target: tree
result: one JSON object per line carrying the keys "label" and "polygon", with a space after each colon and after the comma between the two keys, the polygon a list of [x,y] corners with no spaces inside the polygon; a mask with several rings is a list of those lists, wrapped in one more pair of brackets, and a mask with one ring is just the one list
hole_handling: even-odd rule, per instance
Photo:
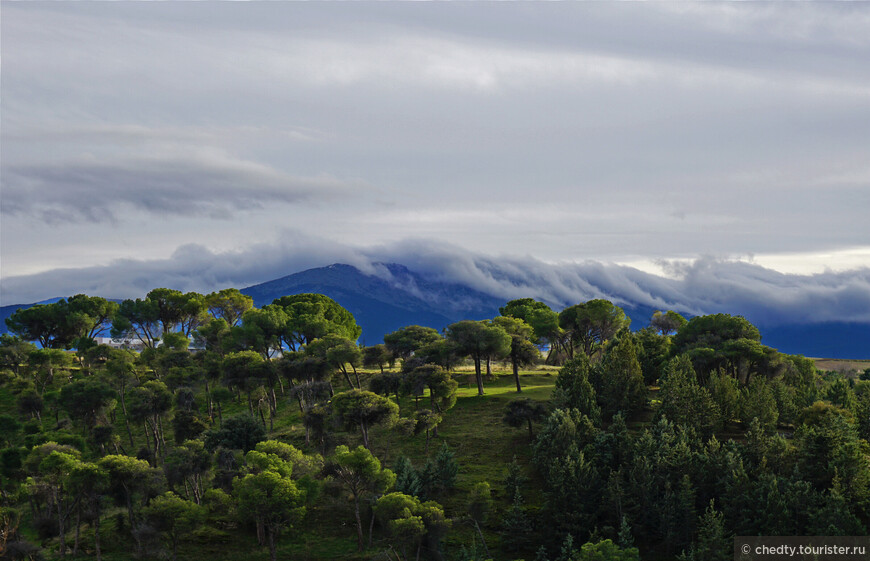
{"label": "tree", "polygon": [[147,522],[166,539],[170,546],[171,552],[171,559],[175,561],[177,557],[177,549],[180,539],[191,532],[202,523],[205,513],[204,509],[197,504],[181,498],[169,491],[151,500],[143,510],[143,514]]}
{"label": "tree", "polygon": [[438,425],[442,420],[442,416],[429,409],[422,409],[414,412],[414,435],[424,432],[426,436],[426,454],[428,455],[429,451],[430,431],[436,430]]}
{"label": "tree", "polygon": [[466,506],[469,518],[472,522],[479,537],[480,538],[487,556],[491,556],[483,534],[481,530],[481,525],[485,523],[492,506],[491,489],[488,482],[483,481],[475,484],[470,493]]}
{"label": "tree", "polygon": [[206,431],[205,444],[209,450],[214,450],[219,447],[238,450],[245,452],[254,448],[258,442],[265,440],[266,436],[264,428],[249,415],[241,414],[227,419],[220,428]]}
{"label": "tree", "polygon": [[299,345],[306,345],[315,339],[322,338],[328,334],[332,334],[355,341],[361,336],[361,329],[357,324],[352,314],[333,300],[325,295],[308,293],[282,297],[274,300],[273,305],[280,307],[288,318],[281,336],[291,350],[296,350]]}
{"label": "tree", "polygon": [[457,351],[456,345],[453,341],[445,339],[440,339],[422,347],[415,352],[414,359],[419,360],[423,364],[435,364],[448,371],[460,360],[460,356]]}
{"label": "tree", "polygon": [[533,333],[532,327],[519,318],[507,317],[497,317],[492,320],[493,325],[500,327],[511,336],[510,350],[508,356],[511,362],[516,385],[518,393],[522,391],[519,375],[519,367],[534,364],[540,357],[540,353],[537,348],[530,340]]}
{"label": "tree", "polygon": [[586,543],[582,545],[580,550],[576,556],[572,556],[571,561],[640,561],[639,553],[637,548],[631,548],[623,549],[607,539],[596,543]]}
{"label": "tree", "polygon": [[519,318],[533,328],[532,341],[539,346],[549,345],[551,349],[560,346],[563,333],[559,325],[559,315],[544,303],[530,298],[523,298],[510,301],[504,306],[499,309],[501,316]]}
{"label": "tree", "polygon": [[205,298],[205,303],[209,312],[216,319],[225,321],[228,326],[234,326],[238,324],[244,313],[253,308],[253,297],[243,294],[237,289],[233,288],[229,288],[208,294]]}
{"label": "tree", "polygon": [[111,336],[115,338],[136,338],[146,347],[155,347],[162,334],[161,320],[158,305],[147,297],[146,299],[124,300],[120,305],[112,321]]}
{"label": "tree", "polygon": [[423,490],[419,475],[413,467],[410,459],[405,456],[400,456],[396,462],[393,470],[395,474],[396,478],[393,488],[396,492],[421,497]]}
{"label": "tree", "polygon": [[420,550],[425,542],[430,552],[437,552],[441,538],[451,524],[450,520],[445,517],[443,509],[439,504],[433,501],[422,503],[417,498],[399,493],[390,493],[378,499],[374,508],[376,516],[383,522],[393,540],[401,549],[405,560],[409,559],[407,551],[408,547],[416,548],[416,558],[419,559]]}
{"label": "tree", "polygon": [[443,413],[453,407],[456,402],[456,392],[459,384],[441,367],[433,364],[424,364],[405,374],[401,381],[400,390],[408,395],[413,395],[416,401],[418,396],[422,396],[425,389],[429,389],[430,404],[431,409],[439,413]]}
{"label": "tree", "polygon": [[80,337],[94,338],[107,332],[111,326],[111,321],[120,306],[117,302],[98,297],[92,297],[82,294],[78,294],[66,300],[66,313],[73,316],[72,322],[77,325],[81,325],[84,329],[80,333]]}
{"label": "tree", "polygon": [[388,372],[380,374],[374,374],[369,380],[369,390],[379,395],[386,396],[395,395],[397,406],[399,402],[399,395],[402,387],[403,377],[401,374],[393,372]]}
{"label": "tree", "polygon": [[20,337],[10,335],[5,333],[0,336],[0,369],[9,369],[17,375],[21,375],[21,368],[27,361],[30,354],[37,349],[35,345],[26,341]]}
{"label": "tree", "polygon": [[135,497],[143,492],[148,486],[153,472],[147,462],[126,456],[118,455],[108,455],[99,460],[98,465],[109,474],[109,488],[119,495],[127,508],[129,525],[137,547],[137,554],[141,554],[142,546],[138,531],[138,524],[134,515],[134,507]]}
{"label": "tree", "polygon": [[221,367],[224,383],[228,386],[246,394],[250,415],[254,416],[252,393],[265,383],[265,372],[266,364],[262,356],[256,352],[249,350],[229,353],[222,362]]}
{"label": "tree", "polygon": [[172,403],[172,395],[165,384],[158,380],[152,380],[132,389],[129,393],[128,404],[128,409],[131,419],[143,422],[145,431],[146,443],[151,450],[149,441],[153,441],[153,452],[156,458],[159,458],[163,449],[166,445],[162,422],[162,416],[170,410]]}
{"label": "tree", "polygon": [[513,427],[519,427],[525,424],[528,428],[530,441],[534,439],[532,423],[540,421],[546,417],[546,409],[542,403],[526,398],[511,400],[507,405],[504,417],[503,422]]}
{"label": "tree", "polygon": [[361,431],[365,448],[369,448],[369,428],[376,424],[384,424],[391,425],[398,417],[398,406],[387,398],[378,395],[372,392],[356,389],[336,394],[332,400],[332,407],[339,421],[348,429],[358,426]]}
{"label": "tree", "polygon": [[688,322],[682,315],[674,311],[670,310],[666,312],[656,311],[653,315],[650,322],[650,326],[659,332],[660,334],[665,336],[674,334]]}
{"label": "tree", "polygon": [[[334,369],[341,371],[350,388],[360,389],[360,382],[356,368],[362,364],[362,354],[357,344],[346,338],[335,335],[329,334],[322,338],[316,339],[308,344],[305,349],[306,354],[322,359]],[[351,381],[347,367],[349,364],[355,377],[356,385]]]}
{"label": "tree", "polygon": [[[50,445],[56,443],[49,443],[47,447],[43,448],[45,455],[41,457],[37,456],[36,460],[40,460],[38,466],[38,472],[43,483],[47,484],[51,492],[53,502],[56,507],[56,514],[58,526],[58,532],[60,539],[59,550],[60,556],[64,558],[66,551],[65,532],[65,522],[72,509],[74,502],[70,496],[68,477],[80,462],[79,454],[73,454],[55,449],[51,449]],[[35,448],[31,455],[41,455]]]}
{"label": "tree", "polygon": [[88,318],[68,313],[68,309],[65,300],[50,304],[39,304],[29,307],[16,309],[5,321],[9,331],[27,341],[38,341],[41,347],[48,349],[58,349],[69,348],[77,338],[82,336],[88,329]]}
{"label": "tree", "polygon": [[622,411],[627,416],[634,414],[646,405],[648,397],[647,389],[644,383],[641,368],[637,357],[636,348],[630,336],[626,336],[619,340],[604,356],[599,366],[600,388],[595,388],[598,396],[604,418],[608,420],[618,411]]}
{"label": "tree", "polygon": [[185,499],[192,500],[195,504],[200,504],[204,493],[203,486],[203,475],[207,473],[211,465],[211,455],[202,440],[188,440],[169,450],[165,458],[163,467],[167,482],[173,493],[180,486]]}
{"label": "tree", "polygon": [[496,326],[491,326],[483,322],[464,320],[447,326],[447,338],[455,343],[459,353],[472,356],[475,366],[475,373],[478,389],[478,395],[484,395],[481,368],[481,361],[489,357],[507,354],[510,348],[511,338],[504,330]]}
{"label": "tree", "polygon": [[271,561],[277,561],[276,539],[281,532],[289,528],[305,515],[305,492],[297,486],[291,477],[292,465],[273,454],[268,454],[252,450],[246,454],[246,460],[253,468],[251,472],[233,481],[233,490],[237,500],[239,513],[242,517],[254,520],[258,527],[265,530],[269,548]]}
{"label": "tree", "polygon": [[94,531],[94,544],[97,561],[101,561],[100,526],[103,498],[109,487],[109,477],[107,472],[97,464],[85,462],[78,462],[68,476],[68,483],[70,491],[77,499],[76,537],[73,554],[77,554],[78,549],[81,515],[84,511],[86,519],[90,521]]}
{"label": "tree", "polygon": [[644,380],[647,385],[653,385],[657,383],[668,361],[671,357],[672,341],[670,337],[658,334],[652,327],[646,327],[633,334],[635,341],[638,346],[638,359],[641,365]]}
{"label": "tree", "polygon": [[743,389],[741,393],[741,416],[744,423],[748,425],[756,417],[767,432],[772,434],[776,429],[779,414],[775,400],[768,383],[761,378],[757,378],[752,380],[749,387]]}
{"label": "tree", "polygon": [[45,348],[32,351],[28,357],[27,368],[34,380],[36,386],[40,394],[44,393],[47,386],[52,383],[56,372],[65,370],[73,364],[73,358],[71,354],[58,349]]}
{"label": "tree", "polygon": [[115,406],[115,393],[107,384],[91,379],[73,381],[60,389],[60,405],[69,415],[73,419],[81,421],[86,431],[90,432],[98,420],[102,418],[106,410]]}
{"label": "tree", "polygon": [[620,331],[629,327],[631,321],[620,307],[607,300],[599,299],[589,301],[566,308],[559,315],[559,325],[567,332],[569,343],[566,348],[569,358],[573,358],[575,349],[579,349],[589,357],[602,348],[605,342],[610,339]]}
{"label": "tree", "polygon": [[520,491],[516,490],[512,500],[511,507],[506,511],[502,521],[502,529],[503,541],[512,548],[522,547],[527,544],[532,532],[532,525],[525,507],[523,497]]}
{"label": "tree", "polygon": [[712,435],[714,429],[720,424],[721,414],[718,407],[707,389],[699,386],[691,361],[687,355],[681,355],[668,362],[659,394],[661,404],[658,414],[676,424],[697,427],[702,436],[706,439]]}
{"label": "tree", "polygon": [[241,325],[231,328],[231,334],[236,348],[258,352],[265,360],[271,358],[281,347],[281,340],[287,325],[287,315],[281,307],[275,305],[270,305],[261,309],[253,308],[243,313]]}
{"label": "tree", "polygon": [[600,409],[597,403],[595,391],[589,381],[589,359],[584,355],[580,355],[570,360],[560,369],[555,382],[555,386],[552,398],[554,407],[558,409],[576,409],[595,423],[600,421]]}
{"label": "tree", "polygon": [[111,386],[116,391],[121,403],[125,425],[128,435],[131,449],[134,445],[128,410],[126,405],[127,389],[139,382],[136,367],[136,355],[130,351],[113,349],[109,354],[101,378]]}
{"label": "tree", "polygon": [[363,551],[363,534],[360,503],[363,498],[371,494],[379,495],[392,487],[396,479],[395,473],[388,469],[382,469],[380,461],[366,448],[359,446],[353,450],[343,445],[337,447],[333,455],[324,467],[324,474],[335,478],[350,494],[354,504],[354,512],[357,529],[358,545],[358,550]]}
{"label": "tree", "polygon": [[378,367],[382,375],[384,372],[384,366],[391,363],[393,360],[393,355],[387,348],[385,344],[376,344],[378,345],[369,346],[362,349],[363,355],[363,365],[368,368]]}
{"label": "tree", "polygon": [[673,340],[675,354],[688,353],[692,358],[696,372],[705,376],[710,372],[719,368],[725,369],[738,379],[744,385],[748,384],[751,372],[766,356],[767,348],[760,344],[761,336],[757,328],[743,317],[724,314],[695,316],[679,329]]}
{"label": "tree", "polygon": [[407,326],[388,334],[384,335],[384,344],[389,351],[395,356],[400,358],[404,361],[414,355],[416,351],[427,345],[441,340],[442,338],[438,331],[430,327],[425,327],[417,325]]}

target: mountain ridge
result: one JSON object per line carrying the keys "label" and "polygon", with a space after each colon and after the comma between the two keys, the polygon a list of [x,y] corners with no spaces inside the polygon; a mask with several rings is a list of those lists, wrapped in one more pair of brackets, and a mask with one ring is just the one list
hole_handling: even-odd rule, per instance
{"label": "mountain ridge", "polygon": [[[371,274],[351,265],[336,263],[328,266],[309,269],[240,289],[242,293],[252,297],[256,306],[261,307],[282,296],[303,293],[319,293],[330,297],[352,313],[363,330],[360,342],[368,345],[381,342],[384,335],[407,325],[418,324],[441,330],[451,323],[464,319],[480,320],[497,316],[499,307],[504,305],[510,298],[496,296],[457,282],[442,282],[397,263],[374,263]],[[763,343],[786,353],[825,358],[858,359],[870,357],[870,323],[830,322],[760,326]],[[621,305],[632,321],[632,330],[647,326],[654,310],[649,306],[624,301]],[[0,319],[4,320],[18,308],[29,307],[35,304],[4,306],[0,309]],[[7,331],[5,321],[0,323],[0,334]],[[60,298],[51,298],[37,304],[54,302]]]}

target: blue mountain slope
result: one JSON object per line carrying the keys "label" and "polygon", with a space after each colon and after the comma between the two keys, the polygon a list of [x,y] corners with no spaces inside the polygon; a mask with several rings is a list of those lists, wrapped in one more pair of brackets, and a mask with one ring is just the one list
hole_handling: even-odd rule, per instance
{"label": "blue mountain slope", "polygon": [[368,275],[349,265],[337,264],[326,267],[312,269],[246,288],[242,292],[253,297],[256,306],[261,307],[282,296],[304,293],[319,293],[330,297],[352,313],[363,330],[361,341],[369,345],[381,342],[385,334],[408,325],[418,324],[441,329],[454,322],[463,319],[484,319],[498,315],[498,307],[504,304],[503,300],[472,289],[463,285],[430,281],[400,265],[392,264],[382,265],[389,275],[380,276]]}

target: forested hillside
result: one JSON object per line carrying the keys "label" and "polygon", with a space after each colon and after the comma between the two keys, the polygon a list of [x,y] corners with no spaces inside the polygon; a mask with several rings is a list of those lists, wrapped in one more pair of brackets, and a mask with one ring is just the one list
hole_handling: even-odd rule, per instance
{"label": "forested hillside", "polygon": [[384,344],[359,346],[364,335],[353,314],[326,295],[309,293],[283,296],[255,308],[253,298],[233,289],[205,295],[157,288],[141,299],[118,302],[82,295],[17,311],[6,321],[11,333],[0,336],[0,552],[3,559],[260,559],[603,560],[731,560],[734,535],[866,535],[870,519],[870,371],[820,372],[809,358],[783,354],[761,343],[761,332],[743,317],[721,314],[685,318],[672,311],[655,312],[645,328],[632,332],[625,311],[607,300],[590,300],[556,311],[532,298],[509,301],[489,320],[459,319],[440,331],[412,324],[377,336]]}

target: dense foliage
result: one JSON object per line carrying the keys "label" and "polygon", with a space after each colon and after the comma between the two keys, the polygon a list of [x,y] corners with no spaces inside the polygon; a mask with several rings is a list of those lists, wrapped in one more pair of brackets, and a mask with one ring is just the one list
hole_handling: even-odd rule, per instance
{"label": "dense foliage", "polygon": [[[808,358],[784,355],[762,344],[759,330],[743,318],[721,314],[685,319],[674,311],[656,312],[647,328],[631,333],[625,312],[607,300],[591,300],[557,312],[531,298],[509,301],[491,321],[459,321],[441,332],[413,325],[383,336],[385,344],[359,348],[360,330],[352,315],[329,297],[311,294],[282,297],[262,308],[234,289],[203,295],[158,288],[142,299],[114,303],[82,295],[17,312],[6,322],[13,334],[0,336],[0,555],[4,559],[82,557],[199,559],[278,556],[298,550],[319,559],[467,560],[513,558],[544,560],[730,559],[734,535],[863,535],[870,524],[870,370],[850,376],[819,372]],[[97,344],[94,337],[112,331],[116,345]]]}

